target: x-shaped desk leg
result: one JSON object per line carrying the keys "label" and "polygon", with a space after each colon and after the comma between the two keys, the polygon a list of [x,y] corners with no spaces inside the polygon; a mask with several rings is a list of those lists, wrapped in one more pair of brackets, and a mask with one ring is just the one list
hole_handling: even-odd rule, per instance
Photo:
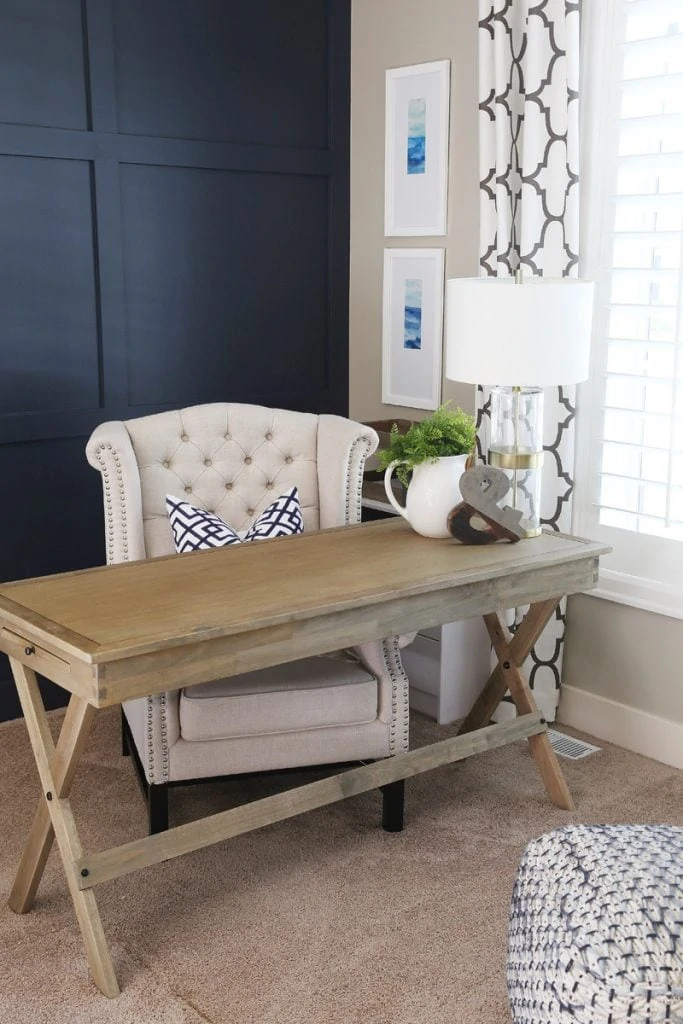
{"label": "x-shaped desk leg", "polygon": [[77,864],[83,855],[68,796],[80,753],[85,743],[95,710],[78,697],[72,696],[56,748],[53,741],[35,673],[15,659],[10,659],[11,665],[44,793],[38,808],[10,896],[9,905],[16,913],[24,913],[31,908],[53,841],[56,837],[94,981],[105,995],[112,997],[119,995],[119,987],[105,938],[93,890],[80,888]]}
{"label": "x-shaped desk leg", "polygon": [[[484,620],[498,660],[498,664],[469,714],[460,726],[459,735],[486,727],[508,689],[520,715],[538,711],[531,689],[520,669],[562,598],[554,598],[531,605],[527,614],[514,635],[510,633],[501,615],[497,613],[485,615]],[[554,804],[562,809],[573,810],[574,806],[566,781],[546,731],[527,738],[549,796]]]}
{"label": "x-shaped desk leg", "polygon": [[[115,997],[120,991],[102,927],[92,885],[135,868],[160,861],[289,816],[417,773],[526,735],[551,800],[560,807],[572,809],[572,799],[527,683],[519,669],[560,601],[555,599],[533,605],[513,638],[499,613],[483,616],[499,662],[459,733],[482,730],[471,742],[453,738],[436,745],[346,772],[342,783],[335,777],[301,787],[297,801],[288,793],[262,800],[262,815],[244,822],[244,811],[238,808],[213,816],[211,829],[204,820],[173,830],[174,851],[168,854],[169,834],[130,843],[85,861],[68,798],[73,776],[94,715],[94,708],[73,695],[56,748],[53,741],[35,673],[14,658],[10,660],[44,794],[35,817],[10,898],[10,907],[20,914],[30,910],[54,837],[58,844],[71,896],[82,934],[94,982],[106,996]],[[521,715],[517,722],[485,728],[508,688]]]}

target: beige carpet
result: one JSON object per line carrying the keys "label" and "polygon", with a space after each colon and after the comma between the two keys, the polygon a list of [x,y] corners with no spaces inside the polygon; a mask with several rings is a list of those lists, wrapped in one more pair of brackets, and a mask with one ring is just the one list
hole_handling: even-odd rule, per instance
{"label": "beige carpet", "polygon": [[[563,761],[579,810],[568,816],[548,803],[526,746],[520,743],[421,776],[408,782],[407,828],[401,835],[387,835],[379,828],[379,795],[367,794],[114,881],[97,889],[101,915],[123,991],[118,1001],[105,1000],[90,983],[80,937],[56,852],[51,855],[33,913],[17,917],[4,905],[39,790],[22,721],[0,725],[0,769],[3,823],[0,850],[0,1022],[10,1024],[336,1024],[503,1024],[509,1022],[505,985],[506,916],[515,869],[527,840],[568,821],[683,823],[683,789],[680,772],[613,747],[579,762]],[[74,787],[73,804],[86,850],[101,848],[144,834],[144,810],[128,759],[119,757],[118,718],[115,711],[101,713]],[[176,823],[240,801],[236,783],[174,790],[171,812]],[[419,715],[412,722],[414,745],[442,731]],[[244,794],[253,798],[274,790],[273,783],[253,782]]]}

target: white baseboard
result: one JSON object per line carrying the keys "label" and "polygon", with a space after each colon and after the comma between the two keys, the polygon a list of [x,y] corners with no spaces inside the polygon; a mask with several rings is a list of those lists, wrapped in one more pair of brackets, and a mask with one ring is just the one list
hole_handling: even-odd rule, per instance
{"label": "white baseboard", "polygon": [[590,693],[571,686],[562,685],[557,722],[676,768],[683,769],[683,725]]}

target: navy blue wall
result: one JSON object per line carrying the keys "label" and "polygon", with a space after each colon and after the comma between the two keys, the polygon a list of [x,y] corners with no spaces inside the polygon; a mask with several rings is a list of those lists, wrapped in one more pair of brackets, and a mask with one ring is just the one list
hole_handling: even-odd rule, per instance
{"label": "navy blue wall", "polygon": [[[208,401],[245,401],[296,409],[346,414],[348,385],[348,220],[350,0],[35,0],[0,0],[0,477],[0,581],[99,564],[104,561],[100,481],[83,456],[86,439],[97,423]],[[0,719],[19,714],[5,659],[0,663]],[[62,692],[48,686],[48,702],[61,703]]]}

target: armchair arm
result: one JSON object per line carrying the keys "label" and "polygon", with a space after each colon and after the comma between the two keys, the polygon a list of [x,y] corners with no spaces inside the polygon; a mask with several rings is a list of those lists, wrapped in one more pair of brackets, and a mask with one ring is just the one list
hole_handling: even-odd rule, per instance
{"label": "armchair arm", "polygon": [[338,416],[320,415],[318,426],[318,449],[317,454],[320,516],[320,528],[327,528],[360,522],[363,473],[366,458],[376,450],[379,440],[377,433],[367,426]]}
{"label": "armchair arm", "polygon": [[124,712],[132,733],[148,783],[153,784],[164,784],[170,780],[170,765],[169,750],[180,739],[179,701],[180,693],[176,690],[128,701],[123,704]]}
{"label": "armchair arm", "polygon": [[102,478],[107,560],[109,564],[146,558],[143,528],[142,501],[139,471],[129,434],[123,422],[113,421],[101,425],[96,428],[86,446],[86,455],[91,466],[100,472]]}
{"label": "armchair arm", "polygon": [[364,643],[352,648],[353,653],[370,672],[376,676],[379,686],[378,718],[390,725],[390,753],[393,754],[408,750],[409,742],[409,682],[401,661],[399,637],[390,637],[383,640]]}
{"label": "armchair arm", "polygon": [[[144,559],[146,555],[143,527],[142,502],[139,471],[129,434],[123,422],[113,421],[101,425],[94,431],[86,447],[88,462],[102,475],[106,545],[106,556],[108,564]],[[178,739],[180,734],[179,711],[179,695],[177,691],[169,691],[157,695],[125,702],[124,709],[149,783],[157,784],[169,781],[169,749]]]}
{"label": "armchair arm", "polygon": [[[320,528],[360,523],[363,474],[366,459],[377,449],[380,440],[375,430],[360,423],[334,416],[324,415],[319,417],[318,440],[318,467],[320,510]],[[377,678],[379,683],[379,699],[378,718],[390,724],[390,738],[391,754],[408,748],[408,680],[401,662],[400,647],[411,642],[415,634],[402,637],[392,637],[355,646],[351,650]]]}

